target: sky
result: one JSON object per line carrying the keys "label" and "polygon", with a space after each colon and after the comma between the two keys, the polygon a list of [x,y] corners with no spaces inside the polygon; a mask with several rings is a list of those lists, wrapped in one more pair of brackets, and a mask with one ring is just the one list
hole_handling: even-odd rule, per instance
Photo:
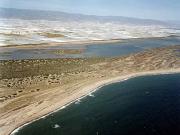
{"label": "sky", "polygon": [[71,13],[77,13],[93,15],[110,16],[122,16],[140,18],[146,19],[167,20],[180,20],[180,0],[0,0],[0,7],[10,8],[31,9],[46,10],[61,11]]}

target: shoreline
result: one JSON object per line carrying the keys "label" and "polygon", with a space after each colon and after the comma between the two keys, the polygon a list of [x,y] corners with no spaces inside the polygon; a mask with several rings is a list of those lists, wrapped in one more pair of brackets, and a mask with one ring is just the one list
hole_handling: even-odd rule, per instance
{"label": "shoreline", "polygon": [[[64,108],[71,103],[80,102],[80,99],[86,97],[87,95],[94,96],[91,93],[103,86],[113,83],[118,82],[139,76],[173,73],[180,73],[179,52],[179,46],[151,49],[150,50],[126,56],[114,58],[72,59],[44,59],[40,60],[12,61],[1,61],[1,68],[3,72],[0,74],[1,78],[0,83],[2,85],[1,89],[1,94],[4,99],[0,107],[2,109],[0,112],[0,134],[5,135],[12,134],[20,128],[40,118],[43,118],[52,113]],[[17,68],[19,72],[14,72]]]}
{"label": "shoreline", "polygon": [[59,107],[53,110],[48,110],[46,114],[41,116],[38,118],[31,118],[31,121],[25,121],[24,124],[20,125],[12,131],[9,131],[8,135],[13,135],[26,126],[32,123],[41,119],[43,119],[52,114],[57,112],[78,101],[90,95],[98,90],[103,87],[111,84],[121,82],[134,78],[144,76],[160,75],[171,74],[176,74],[180,73],[180,68],[176,68],[178,69],[161,70],[148,71],[144,72],[132,73],[125,75],[111,78],[103,80],[99,80],[99,81],[93,84],[87,85],[82,88],[76,93],[76,97],[75,95],[71,95],[71,101],[69,102],[64,102],[64,104],[60,103],[59,102]]}

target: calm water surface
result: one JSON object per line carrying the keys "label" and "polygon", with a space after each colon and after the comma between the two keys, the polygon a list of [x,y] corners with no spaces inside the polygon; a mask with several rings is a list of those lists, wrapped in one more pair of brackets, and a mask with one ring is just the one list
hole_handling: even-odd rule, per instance
{"label": "calm water surface", "polygon": [[76,103],[72,104],[66,108],[55,113],[43,119],[37,121],[25,127],[18,132],[17,135],[180,135],[180,74],[174,74],[172,75],[163,75],[140,77],[134,78],[123,82],[117,83],[102,87],[101,89],[94,93],[94,98],[93,96],[89,96],[81,100],[81,102]]}
{"label": "calm water surface", "polygon": [[[52,47],[47,47],[43,49],[27,49],[29,50],[23,49],[11,49],[13,48],[5,49],[0,48],[0,60],[15,59],[34,59],[53,58],[75,58],[94,57],[112,57],[125,55],[142,51],[146,49],[158,47],[163,47],[171,45],[180,45],[180,37],[170,36],[172,37],[162,38],[140,39],[135,39],[125,40],[121,42],[117,43],[94,44],[93,44],[85,46],[79,45],[68,45]],[[83,47],[84,51],[84,52],[80,54],[73,54],[63,55],[53,54],[52,51],[59,49],[82,49]]]}

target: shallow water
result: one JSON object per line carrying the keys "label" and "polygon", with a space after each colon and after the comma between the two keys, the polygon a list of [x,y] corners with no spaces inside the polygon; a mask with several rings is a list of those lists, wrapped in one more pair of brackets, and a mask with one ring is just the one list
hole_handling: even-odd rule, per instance
{"label": "shallow water", "polygon": [[25,127],[18,132],[17,135],[179,135],[180,133],[180,74],[174,74],[170,75],[165,75],[147,76],[134,78],[123,82],[111,84],[107,86],[101,88],[92,95],[81,100],[81,102],[72,104],[64,109],[57,112],[43,119],[41,119]]}
{"label": "shallow water", "polygon": [[[75,58],[94,57],[113,57],[125,55],[142,51],[146,49],[158,47],[163,47],[171,45],[180,45],[180,37],[170,36],[172,37],[162,38],[140,39],[135,39],[125,40],[122,42],[114,43],[94,44],[89,45],[85,46],[79,45],[68,45],[52,47],[47,47],[43,49],[11,49],[13,48],[5,49],[0,48],[0,60],[20,59],[34,59],[53,58]],[[84,51],[84,52],[80,54],[73,54],[63,55],[53,54],[52,52],[53,50],[64,49],[82,49],[83,47]]]}

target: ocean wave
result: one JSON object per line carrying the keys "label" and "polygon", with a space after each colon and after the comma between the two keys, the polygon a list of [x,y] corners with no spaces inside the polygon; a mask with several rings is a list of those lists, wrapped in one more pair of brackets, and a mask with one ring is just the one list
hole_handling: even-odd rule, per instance
{"label": "ocean wave", "polygon": [[89,94],[87,95],[91,97],[96,97],[91,93]]}
{"label": "ocean wave", "polygon": [[60,128],[60,125],[56,124],[55,125],[54,124],[52,128],[56,128],[54,129]]}
{"label": "ocean wave", "polygon": [[81,103],[81,100],[79,99],[74,103],[77,105]]}

